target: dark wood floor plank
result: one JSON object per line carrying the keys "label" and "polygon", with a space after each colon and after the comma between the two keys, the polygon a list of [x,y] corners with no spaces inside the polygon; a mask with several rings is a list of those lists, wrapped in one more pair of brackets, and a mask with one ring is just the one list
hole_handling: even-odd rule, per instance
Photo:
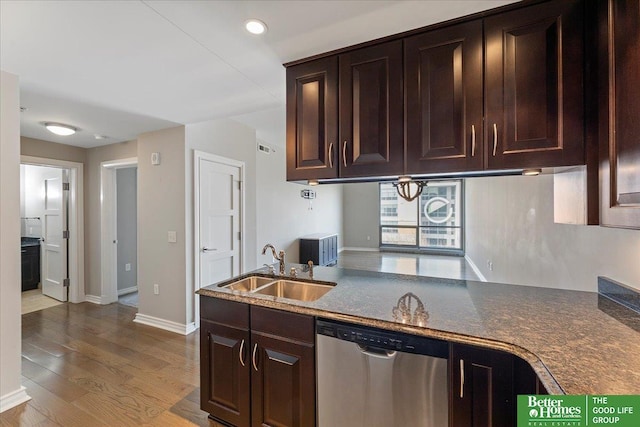
{"label": "dark wood floor plank", "polygon": [[0,415],[0,427],[75,426],[195,426],[222,427],[207,418],[207,414],[199,409],[199,337],[197,333],[185,336],[134,323],[136,309],[116,304],[106,306],[82,303],[78,304],[64,304],[23,315],[22,370],[24,384],[32,400]]}

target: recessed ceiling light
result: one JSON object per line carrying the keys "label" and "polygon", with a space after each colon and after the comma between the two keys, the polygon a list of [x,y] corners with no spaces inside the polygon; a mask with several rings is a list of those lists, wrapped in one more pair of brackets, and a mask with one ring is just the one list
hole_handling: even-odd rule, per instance
{"label": "recessed ceiling light", "polygon": [[108,138],[108,137],[104,135],[94,134],[94,138],[97,140],[103,140]]}
{"label": "recessed ceiling light", "polygon": [[45,123],[45,127],[51,132],[57,135],[64,136],[68,136],[76,133],[76,128],[68,125],[57,123],[53,123],[47,122],[49,123]]}
{"label": "recessed ceiling light", "polygon": [[265,23],[259,20],[255,19],[251,19],[245,22],[245,27],[247,31],[253,34],[258,35],[265,33],[267,31],[267,27]]}

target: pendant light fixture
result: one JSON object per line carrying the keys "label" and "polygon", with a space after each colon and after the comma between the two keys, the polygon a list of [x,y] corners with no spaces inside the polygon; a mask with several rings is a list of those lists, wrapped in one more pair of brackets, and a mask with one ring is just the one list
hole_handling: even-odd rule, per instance
{"label": "pendant light fixture", "polygon": [[[402,176],[398,178],[398,182],[393,184],[399,196],[405,200],[409,202],[413,201],[422,194],[424,188],[428,185],[428,181],[413,181],[410,176]],[[412,190],[411,188],[412,184],[416,186],[415,194],[412,194]]]}

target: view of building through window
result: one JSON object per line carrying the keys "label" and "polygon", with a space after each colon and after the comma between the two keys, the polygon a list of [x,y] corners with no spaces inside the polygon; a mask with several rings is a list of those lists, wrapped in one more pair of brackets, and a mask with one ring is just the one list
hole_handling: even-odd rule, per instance
{"label": "view of building through window", "polygon": [[386,247],[394,246],[427,250],[452,250],[459,251],[463,250],[462,241],[463,207],[462,180],[453,181],[432,181],[425,187],[421,196],[413,201],[408,202],[398,196],[396,189],[391,183],[380,183],[380,210],[381,246]]}

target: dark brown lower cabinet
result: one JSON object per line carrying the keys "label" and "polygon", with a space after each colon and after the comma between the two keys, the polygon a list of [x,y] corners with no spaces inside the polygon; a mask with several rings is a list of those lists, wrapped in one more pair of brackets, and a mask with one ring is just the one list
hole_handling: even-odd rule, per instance
{"label": "dark brown lower cabinet", "polygon": [[450,373],[450,427],[510,427],[515,425],[517,405],[517,394],[547,394],[546,390],[529,364],[518,357],[508,353],[459,344],[451,344],[449,369]]}
{"label": "dark brown lower cabinet", "polygon": [[511,355],[505,353],[464,345],[452,344],[450,359],[450,426],[487,427],[509,427],[514,425],[514,411],[515,403],[513,393],[513,360]]}
{"label": "dark brown lower cabinet", "polygon": [[201,296],[201,409],[208,412],[213,419],[224,424],[238,427],[253,426],[314,426],[316,418],[315,397],[315,334],[313,317]]}

